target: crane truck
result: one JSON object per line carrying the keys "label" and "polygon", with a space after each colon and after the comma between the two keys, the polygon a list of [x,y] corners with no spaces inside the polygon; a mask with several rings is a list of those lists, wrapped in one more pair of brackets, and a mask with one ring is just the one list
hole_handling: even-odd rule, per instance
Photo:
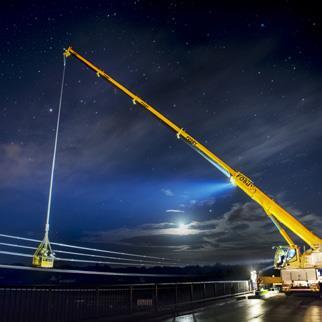
{"label": "crane truck", "polygon": [[[133,101],[131,103],[140,105],[154,116],[158,120],[174,132],[177,138],[184,142],[208,161],[226,176],[232,184],[238,187],[252,199],[261,206],[266,214],[271,220],[286,242],[286,245],[275,247],[274,265],[276,269],[280,270],[282,281],[282,290],[289,295],[291,292],[302,291],[319,292],[322,284],[322,276],[320,277],[319,269],[322,268],[322,240],[315,234],[307,228],[297,219],[258,187],[255,184],[251,179],[241,172],[234,169],[188,133],[181,127],[177,125],[170,120],[153,107],[98,67],[85,58],[71,47],[63,51],[65,58],[73,56],[87,67],[95,72],[97,76],[102,78],[129,97]],[[310,247],[304,250],[293,241],[286,229],[291,231]]]}

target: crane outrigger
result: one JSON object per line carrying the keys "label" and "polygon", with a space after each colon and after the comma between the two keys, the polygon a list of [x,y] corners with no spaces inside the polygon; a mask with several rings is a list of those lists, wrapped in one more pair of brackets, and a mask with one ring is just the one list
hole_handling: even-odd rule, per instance
{"label": "crane outrigger", "polygon": [[[229,179],[232,184],[238,187],[243,191],[253,200],[261,206],[267,215],[272,221],[288,245],[276,247],[274,262],[276,268],[281,270],[281,276],[283,281],[282,288],[284,292],[299,291],[311,291],[316,292],[320,290],[320,284],[322,280],[319,275],[319,268],[322,268],[322,239],[308,229],[298,220],[264,192],[256,186],[252,180],[239,171],[235,170],[188,133],[181,127],[174,123],[141,98],[82,56],[71,47],[64,51],[65,57],[73,56],[96,73],[97,76],[102,78],[130,97],[133,103],[140,105],[175,133],[177,138],[183,141],[207,160],[224,174]],[[309,246],[310,248],[302,252],[299,246],[297,246],[287,232],[285,228],[291,231]]]}

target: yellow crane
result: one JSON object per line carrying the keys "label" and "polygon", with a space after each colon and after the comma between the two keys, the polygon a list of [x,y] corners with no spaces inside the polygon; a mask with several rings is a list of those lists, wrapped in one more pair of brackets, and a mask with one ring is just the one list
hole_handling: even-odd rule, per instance
{"label": "yellow crane", "polygon": [[[282,236],[288,244],[287,246],[280,246],[276,248],[274,263],[276,268],[281,269],[281,275],[283,282],[283,291],[288,292],[298,290],[304,290],[319,291],[320,287],[319,268],[322,268],[322,240],[318,236],[308,229],[292,215],[265,193],[255,185],[253,181],[241,172],[234,169],[213,153],[197,140],[189,134],[181,127],[174,123],[138,96],[117,81],[101,69],[86,59],[72,48],[70,47],[64,51],[65,57],[73,56],[95,72],[97,76],[104,79],[120,90],[131,98],[133,104],[139,104],[165,125],[175,132],[177,138],[182,140],[211,163],[230,179],[232,184],[237,186],[262,207],[267,215],[273,222]],[[311,248],[301,253],[300,249],[293,241],[285,229],[289,229]]]}

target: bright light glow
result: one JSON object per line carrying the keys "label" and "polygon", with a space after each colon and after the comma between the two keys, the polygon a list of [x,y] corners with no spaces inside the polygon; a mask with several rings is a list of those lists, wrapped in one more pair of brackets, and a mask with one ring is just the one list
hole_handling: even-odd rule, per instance
{"label": "bright light glow", "polygon": [[256,284],[257,280],[257,271],[256,270],[252,270],[251,272],[250,270],[250,278],[252,282],[253,280]]}
{"label": "bright light glow", "polygon": [[188,196],[191,199],[197,199],[212,197],[216,197],[228,192],[233,189],[232,183],[225,181],[227,182],[183,182],[179,184],[173,185],[171,187],[176,197]]}
{"label": "bright light glow", "polygon": [[250,279],[252,284],[252,288],[256,290],[257,288],[257,281],[258,277],[257,272],[256,270],[252,270],[251,272],[250,270]]}
{"label": "bright light glow", "polygon": [[230,179],[231,184],[234,186],[236,186],[236,184],[235,180],[233,176],[231,176]]}
{"label": "bright light glow", "polygon": [[189,230],[188,225],[187,225],[183,223],[179,223],[177,230],[178,234],[181,235],[185,235],[189,233]]}
{"label": "bright light glow", "polygon": [[261,300],[253,300],[256,302],[252,302],[252,305],[247,306],[246,311],[246,317],[247,321],[253,320],[254,321],[259,321],[257,322],[263,321],[263,314],[264,316],[266,305],[264,308],[265,301]]}

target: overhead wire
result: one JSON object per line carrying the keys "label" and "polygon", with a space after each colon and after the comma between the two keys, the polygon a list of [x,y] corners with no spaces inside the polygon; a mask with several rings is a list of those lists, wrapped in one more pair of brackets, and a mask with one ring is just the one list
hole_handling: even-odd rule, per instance
{"label": "overhead wire", "polygon": [[13,252],[0,250],[0,254],[9,255],[17,256],[28,257],[33,257],[33,255],[32,254],[28,254],[16,252]]}
{"label": "overhead wire", "polygon": [[[150,261],[138,259],[123,258],[119,257],[106,256],[102,255],[90,254],[76,252],[72,252],[60,250],[53,250],[54,253],[68,254],[72,255],[88,257],[102,258],[116,260],[126,261],[138,263],[143,264],[155,264],[153,265],[160,264],[165,264],[165,262],[159,261]],[[27,249],[35,250],[36,248],[34,247],[16,244],[0,242],[0,246],[13,247]],[[166,264],[169,265],[173,265],[171,264]]]}
{"label": "overhead wire", "polygon": [[[65,258],[55,257],[55,260],[58,261],[77,262],[81,263],[100,264],[104,264],[120,266],[136,266],[134,267],[143,266],[156,266],[155,264],[133,263],[116,262],[106,261],[83,260],[79,259],[69,258]],[[22,253],[18,252],[13,252],[0,250],[0,254],[14,256],[29,257],[33,257],[33,255],[31,254]],[[164,265],[165,267],[165,262]]]}
{"label": "overhead wire", "polygon": [[55,257],[55,261],[75,262],[81,263],[100,264],[116,265],[131,266],[157,266],[153,264],[134,263],[115,262],[104,261],[86,260],[70,258],[63,258]]}
{"label": "overhead wire", "polygon": [[119,272],[112,272],[92,271],[84,270],[66,269],[48,268],[50,269],[45,268],[33,267],[26,266],[12,265],[0,264],[0,268],[7,269],[25,270],[32,271],[50,272],[51,274],[52,272],[63,273],[82,274],[95,275],[119,276],[125,276],[127,277],[132,276],[153,277],[178,277],[186,276],[188,275],[172,274],[165,274],[143,273],[131,273],[125,272],[127,273]]}
{"label": "overhead wire", "polygon": [[[132,257],[136,257],[152,259],[156,259],[166,261],[175,262],[179,262],[179,260],[169,259],[162,257],[144,255],[129,253],[112,251],[94,248],[92,248],[80,246],[71,245],[62,243],[51,242],[52,245],[54,245],[62,247],[78,249],[87,250],[97,252],[107,253],[120,255]],[[41,242],[41,240],[11,235],[5,234],[0,234],[0,237],[8,238],[27,241],[34,242]]]}

